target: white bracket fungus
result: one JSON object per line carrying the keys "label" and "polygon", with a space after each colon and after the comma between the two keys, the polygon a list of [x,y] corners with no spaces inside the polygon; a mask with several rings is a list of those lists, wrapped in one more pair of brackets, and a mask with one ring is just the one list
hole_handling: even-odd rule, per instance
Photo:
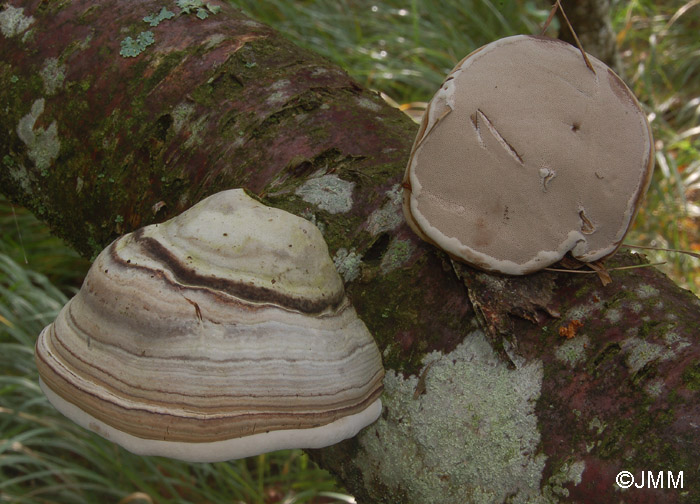
{"label": "white bracket fungus", "polygon": [[640,201],[648,188],[653,167],[653,142],[647,118],[631,91],[605,64],[589,55],[596,73],[589,71],[576,47],[550,38],[521,35],[502,39],[474,51],[457,65],[430,102],[414,144],[404,180],[404,211],[407,221],[421,238],[443,249],[453,257],[484,270],[512,274],[526,274],[551,265],[568,253],[580,261],[591,262],[607,258],[617,250],[636,214]]}
{"label": "white bracket fungus", "polygon": [[244,457],[285,448],[320,448],[353,436],[380,415],[383,369],[377,344],[349,302],[320,231],[307,220],[257,202],[238,189],[215,194],[165,223],[148,226],[116,240],[96,258],[79,293],[63,308],[55,321],[44,329],[37,340],[36,359],[44,392],[57,409],[79,424],[139,454],[168,456],[190,461],[211,462]]}

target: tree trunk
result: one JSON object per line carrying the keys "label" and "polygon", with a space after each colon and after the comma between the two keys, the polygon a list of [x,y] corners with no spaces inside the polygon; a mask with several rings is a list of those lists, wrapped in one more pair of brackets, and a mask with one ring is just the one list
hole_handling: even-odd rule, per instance
{"label": "tree trunk", "polygon": [[[416,238],[402,219],[400,183],[417,126],[323,58],[296,47],[268,27],[249,19],[227,4],[187,14],[170,2],[140,1],[11,1],[0,12],[0,129],[0,189],[14,201],[30,208],[85,255],[93,254],[120,233],[173,216],[210,193],[243,185],[270,204],[312,219],[323,231],[356,309],[378,341],[387,370],[382,418],[355,438],[311,455],[338,476],[360,502],[415,503],[448,502],[696,502],[700,495],[698,426],[700,377],[700,301],[652,268],[612,271],[613,283],[604,288],[595,276],[547,272],[516,278],[485,274],[451,262],[447,256]],[[630,471],[641,486],[642,471],[663,472],[663,489],[635,488],[621,491],[615,482],[617,472]],[[643,263],[639,256],[619,252],[609,266]],[[679,488],[668,488],[667,470]]]}

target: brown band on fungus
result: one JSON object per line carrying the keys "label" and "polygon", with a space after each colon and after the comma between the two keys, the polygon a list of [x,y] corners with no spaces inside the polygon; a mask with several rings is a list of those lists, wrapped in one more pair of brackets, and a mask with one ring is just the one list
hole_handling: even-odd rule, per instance
{"label": "brown band on fungus", "polygon": [[[220,291],[241,299],[257,303],[269,303],[305,313],[320,313],[330,308],[337,308],[342,301],[344,296],[342,291],[337,293],[333,298],[315,301],[310,299],[287,296],[281,292],[267,287],[251,285],[222,278],[199,274],[180,262],[177,257],[155,239],[151,237],[143,237],[143,232],[140,230],[134,233],[134,239],[140,246],[145,254],[149,256],[168,269],[173,275],[176,281],[184,286],[204,288]],[[114,253],[113,258],[116,262],[125,262]]]}

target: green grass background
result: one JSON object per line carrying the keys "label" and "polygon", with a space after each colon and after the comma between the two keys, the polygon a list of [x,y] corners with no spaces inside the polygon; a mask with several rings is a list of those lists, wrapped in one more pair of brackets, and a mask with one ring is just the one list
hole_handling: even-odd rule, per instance
{"label": "green grass background", "polygon": [[[117,503],[140,502],[176,503],[313,503],[352,502],[326,472],[315,467],[299,449],[225,463],[186,464],[155,457],[137,457],[70,423],[49,405],[38,388],[32,348],[37,335],[79,286],[89,264],[50,234],[32,215],[0,198],[0,452],[0,502],[27,503]],[[447,73],[464,56],[477,47],[501,37],[519,33],[536,33],[547,15],[549,6],[543,2],[519,0],[488,1],[406,0],[401,1],[327,0],[234,0],[254,18],[271,24],[297,43],[328,56],[363,84],[380,92],[416,116]],[[613,2],[613,19],[623,63],[622,75],[645,107],[653,128],[657,146],[656,172],[648,195],[627,243],[700,251],[700,153],[700,1],[639,1]],[[664,270],[681,285],[700,292],[699,260],[683,254],[647,253],[652,261],[667,261]]]}

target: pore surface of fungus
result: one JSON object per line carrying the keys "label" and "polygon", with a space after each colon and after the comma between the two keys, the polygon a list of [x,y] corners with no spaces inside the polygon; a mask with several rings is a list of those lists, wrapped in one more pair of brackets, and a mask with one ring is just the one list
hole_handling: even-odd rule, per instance
{"label": "pore surface of fungus", "polygon": [[603,63],[589,55],[595,73],[587,67],[579,51],[567,43],[543,37],[519,35],[502,39],[474,51],[457,65],[430,102],[412,150],[404,182],[404,212],[410,225],[422,238],[445,250],[453,257],[485,270],[511,274],[526,274],[555,263],[568,253],[580,261],[591,262],[611,256],[622,242],[650,182],[653,165],[653,143],[649,124],[636,98],[618,76]]}
{"label": "pore surface of fungus", "polygon": [[169,222],[149,226],[117,239],[97,257],[77,295],[63,308],[55,321],[44,329],[37,340],[36,357],[42,387],[50,401],[67,417],[138,454],[167,456],[192,461],[227,460],[285,448],[320,448],[352,436],[379,416],[383,373],[380,354],[372,337],[348,301],[320,231],[308,221],[251,199],[241,190],[230,190],[211,196]]}

